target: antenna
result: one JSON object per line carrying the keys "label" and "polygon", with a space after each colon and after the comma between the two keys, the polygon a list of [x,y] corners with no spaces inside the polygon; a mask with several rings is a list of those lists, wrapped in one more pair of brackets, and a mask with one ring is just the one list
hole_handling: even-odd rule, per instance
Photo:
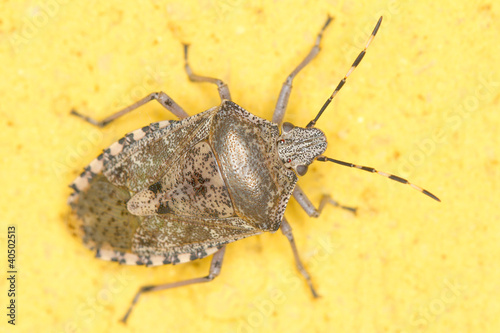
{"label": "antenna", "polygon": [[360,169],[368,172],[375,173],[398,182],[409,185],[416,190],[426,195],[439,202],[442,202],[439,198],[430,192],[416,185],[411,183],[407,180],[403,178],[387,173],[377,170],[371,167],[363,166],[350,163],[330,158],[323,156],[318,156],[316,159],[317,161],[326,162],[328,161],[348,167]]}
{"label": "antenna", "polygon": [[331,95],[321,108],[319,112],[314,119],[309,122],[306,128],[314,127],[317,121],[335,96],[345,83],[347,78],[348,78],[361,61],[366,53],[366,51],[372,41],[377,33],[382,21],[382,15],[378,21],[366,44],[364,49],[360,53],[353,63],[351,67],[344,77],[339,83]]}

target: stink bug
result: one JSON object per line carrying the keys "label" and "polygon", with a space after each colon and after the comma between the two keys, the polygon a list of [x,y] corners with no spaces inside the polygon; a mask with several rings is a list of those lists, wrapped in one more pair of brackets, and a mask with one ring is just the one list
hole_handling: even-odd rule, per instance
{"label": "stink bug", "polygon": [[324,133],[314,126],[328,105],[363,58],[382,21],[382,16],[378,21],[364,48],[314,119],[305,127],[298,127],[283,121],[294,77],[319,53],[321,37],[332,19],[327,19],[309,53],[283,84],[271,122],[253,115],[232,101],[227,85],[220,80],[194,74],[188,62],[188,46],[184,45],[185,69],[191,81],[213,83],[217,85],[222,104],[191,117],[164,92],[154,93],[101,121],[96,121],[73,110],[72,114],[80,117],[94,125],[102,127],[151,100],[155,100],[181,120],[156,122],[127,134],[108,148],[87,166],[84,171],[70,186],[74,190],[68,200],[74,215],[71,226],[88,247],[96,251],[96,257],[125,264],[151,266],[183,263],[214,254],[208,276],[184,281],[140,288],[122,320],[126,321],[134,305],[142,293],[210,281],[220,274],[226,244],[267,231],[274,232],[280,229],[290,242],[297,266],[310,288],[313,295],[317,296],[310,277],[301,262],[290,226],[284,216],[288,200],[292,195],[309,216],[317,218],[327,203],[355,211],[353,208],[342,206],[327,196],[322,199],[317,210],[297,185],[298,176],[302,176],[313,161],[327,161],[372,172],[406,184],[438,201],[436,196],[402,178],[366,167],[322,156],[328,145]]}

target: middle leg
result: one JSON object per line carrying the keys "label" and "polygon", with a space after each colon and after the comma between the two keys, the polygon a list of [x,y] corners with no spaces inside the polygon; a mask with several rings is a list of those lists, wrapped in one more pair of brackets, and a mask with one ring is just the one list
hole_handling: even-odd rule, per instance
{"label": "middle leg", "polygon": [[319,296],[313,286],[310,275],[304,267],[300,258],[296,245],[293,235],[291,226],[287,221],[285,217],[283,217],[280,228],[282,232],[288,239],[292,248],[293,253],[295,260],[297,268],[302,275],[306,280],[306,281],[309,286],[312,293],[315,298],[319,297]]}
{"label": "middle leg", "polygon": [[231,100],[230,92],[226,83],[219,79],[194,74],[188,62],[188,51],[189,45],[184,44],[184,50],[185,70],[190,80],[194,82],[207,82],[217,84],[218,90],[221,100]]}
{"label": "middle leg", "polygon": [[[324,195],[317,210],[315,207],[300,188],[297,184],[292,195],[310,217],[318,217],[327,203],[350,211],[356,214],[356,208],[345,206],[340,204],[332,199],[328,195]],[[292,248],[297,268],[308,284],[314,297],[319,297],[319,296],[313,286],[310,275],[304,267],[300,258],[293,235],[291,226],[287,221],[285,217],[283,217],[280,228],[282,232],[288,239]]]}

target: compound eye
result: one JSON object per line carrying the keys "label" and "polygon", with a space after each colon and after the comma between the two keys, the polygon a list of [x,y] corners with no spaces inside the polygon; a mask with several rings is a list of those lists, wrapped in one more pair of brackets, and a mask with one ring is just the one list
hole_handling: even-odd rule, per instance
{"label": "compound eye", "polygon": [[296,171],[299,176],[304,176],[306,173],[308,169],[308,166],[304,165],[299,165],[296,167]]}
{"label": "compound eye", "polygon": [[282,125],[282,133],[286,133],[293,129],[295,126],[292,124],[288,122],[284,122]]}

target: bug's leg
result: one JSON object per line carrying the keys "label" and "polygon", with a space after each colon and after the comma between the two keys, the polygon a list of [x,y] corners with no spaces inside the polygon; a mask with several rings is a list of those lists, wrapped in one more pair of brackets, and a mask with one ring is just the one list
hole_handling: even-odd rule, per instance
{"label": "bug's leg", "polygon": [[225,251],[225,245],[220,250],[213,254],[208,276],[181,281],[159,285],[144,286],[139,289],[134,298],[129,308],[124,316],[121,320],[125,324],[133,308],[137,302],[141,294],[148,292],[157,291],[179,287],[199,283],[208,282],[212,280],[220,274],[223,259]]}
{"label": "bug's leg", "polygon": [[287,78],[283,84],[277,102],[272,119],[272,122],[279,124],[281,124],[283,120],[291,91],[292,87],[292,82],[294,78],[304,67],[310,63],[315,56],[319,53],[320,49],[320,43],[323,33],[333,18],[329,17],[318,34],[316,41],[314,45],[309,53],[305,58],[291,73]]}
{"label": "bug's leg", "polygon": [[153,100],[157,100],[160,104],[179,118],[185,118],[189,116],[176,102],[163,92],[156,92],[150,94],[137,102],[119,111],[100,121],[94,119],[87,116],[81,114],[75,110],[71,110],[71,114],[77,116],[94,125],[99,127],[103,127],[122,116]]}
{"label": "bug's leg", "polygon": [[221,100],[231,100],[230,92],[226,83],[219,79],[208,77],[198,75],[194,74],[188,62],[188,51],[189,45],[184,44],[184,50],[185,70],[190,80],[194,82],[207,82],[217,84],[218,90]]}
{"label": "bug's leg", "polygon": [[302,275],[305,279],[310,288],[312,293],[315,298],[319,297],[319,296],[314,288],[309,274],[304,267],[301,261],[295,242],[290,224],[287,221],[285,217],[283,217],[280,228],[282,232],[288,239],[292,248],[293,253],[295,260],[297,268]]}
{"label": "bug's leg", "polygon": [[346,206],[340,204],[336,201],[332,199],[329,195],[324,195],[321,200],[318,208],[316,209],[315,207],[307,197],[300,187],[297,184],[292,194],[293,196],[299,204],[310,217],[318,217],[327,203],[337,207],[348,210],[355,214],[356,214],[358,208]]}

